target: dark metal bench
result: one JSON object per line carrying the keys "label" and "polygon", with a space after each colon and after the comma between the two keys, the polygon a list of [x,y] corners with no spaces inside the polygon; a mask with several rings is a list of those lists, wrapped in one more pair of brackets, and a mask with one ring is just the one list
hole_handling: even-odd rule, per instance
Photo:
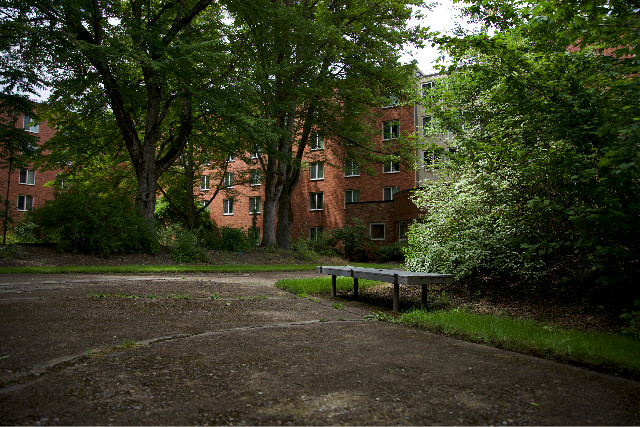
{"label": "dark metal bench", "polygon": [[405,285],[422,286],[422,304],[427,306],[427,296],[428,292],[427,285],[432,284],[448,284],[454,282],[454,276],[450,274],[410,272],[406,271],[389,269],[380,269],[360,267],[344,266],[316,266],[316,272],[323,274],[332,275],[331,296],[336,297],[336,276],[351,277],[354,279],[354,296],[358,297],[358,279],[366,279],[392,283],[394,284],[393,295],[393,311],[399,311],[399,284]]}

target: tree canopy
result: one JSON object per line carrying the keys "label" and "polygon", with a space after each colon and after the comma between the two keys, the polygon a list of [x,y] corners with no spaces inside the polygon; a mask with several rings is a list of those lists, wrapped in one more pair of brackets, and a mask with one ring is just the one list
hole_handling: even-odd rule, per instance
{"label": "tree canopy", "polygon": [[399,59],[405,43],[421,43],[422,29],[407,26],[414,6],[422,6],[422,0],[382,1],[363,0],[349,1],[260,1],[250,2],[230,0],[227,4],[230,15],[234,18],[235,32],[230,39],[235,51],[242,53],[244,59],[237,62],[238,74],[253,91],[245,98],[251,106],[244,128],[254,148],[262,150],[261,164],[264,170],[266,198],[263,213],[263,245],[276,244],[275,221],[278,212],[278,245],[288,247],[290,235],[290,195],[297,185],[302,165],[302,157],[311,135],[318,135],[331,143],[341,156],[364,162],[373,158],[381,147],[372,147],[371,129],[367,121],[373,107],[380,107],[391,94],[400,96],[414,87],[415,65],[401,65]]}
{"label": "tree canopy", "polygon": [[424,98],[444,128],[456,134],[457,151],[448,164],[448,178],[424,190],[416,199],[430,214],[412,230],[408,263],[412,268],[455,272],[461,277],[484,273],[520,278],[550,278],[620,285],[614,289],[629,289],[638,276],[640,193],[640,95],[637,77],[640,72],[637,5],[629,1],[546,1],[535,3],[481,0],[470,3],[469,16],[485,25],[484,30],[458,37],[441,37],[436,39],[452,58],[447,78],[438,81],[432,98]]}

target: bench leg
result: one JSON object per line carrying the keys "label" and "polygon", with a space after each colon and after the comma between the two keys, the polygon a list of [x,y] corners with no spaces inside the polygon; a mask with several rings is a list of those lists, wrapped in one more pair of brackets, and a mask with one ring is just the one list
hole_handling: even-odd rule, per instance
{"label": "bench leg", "polygon": [[354,278],[354,298],[357,298],[358,296],[358,287],[359,285],[358,280],[359,280],[358,278]]}
{"label": "bench leg", "polygon": [[424,284],[422,284],[422,292],[421,301],[424,308],[427,308],[428,304],[428,285]]}
{"label": "bench leg", "polygon": [[398,313],[399,309],[399,285],[396,281],[396,283],[394,283],[393,294],[393,311]]}
{"label": "bench leg", "polygon": [[336,286],[336,275],[332,275],[331,290],[331,297],[336,297],[337,293]]}

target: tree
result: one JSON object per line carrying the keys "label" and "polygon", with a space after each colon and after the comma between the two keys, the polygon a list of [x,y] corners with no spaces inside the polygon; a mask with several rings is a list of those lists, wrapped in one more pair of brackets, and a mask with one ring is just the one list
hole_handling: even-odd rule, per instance
{"label": "tree", "polygon": [[640,95],[637,80],[640,64],[633,54],[638,48],[637,18],[632,2],[578,1],[567,3],[551,1],[541,2],[534,7],[517,8],[517,2],[475,1],[469,10],[472,17],[498,30],[493,36],[484,31],[462,37],[442,37],[437,40],[453,59],[448,78],[434,88],[433,98],[424,98],[444,127],[457,135],[457,150],[449,165],[449,179],[426,190],[417,200],[431,213],[412,231],[409,264],[418,269],[445,269],[463,276],[482,272],[520,278],[548,277],[598,280],[617,285],[616,290],[628,290],[638,274],[637,261],[640,232],[636,222],[640,215],[640,141],[639,137]]}
{"label": "tree", "polygon": [[[214,97],[221,69],[227,66],[225,61],[220,6],[211,0],[188,0],[177,2],[100,0],[96,1],[70,0],[63,2],[36,0],[25,2],[2,0],[3,25],[11,30],[11,47],[12,64],[17,68],[33,70],[52,90],[49,120],[59,131],[48,149],[94,152],[106,155],[125,149],[137,181],[136,204],[146,219],[153,224],[157,180],[181,154],[194,129],[194,106],[204,105]],[[110,139],[102,138],[96,141],[85,138],[74,140],[65,125],[78,124],[88,119],[98,123],[112,133]]]}
{"label": "tree", "polygon": [[[400,66],[398,59],[404,43],[419,41],[421,31],[407,28],[407,21],[411,15],[411,6],[422,6],[421,0],[387,1],[289,1],[269,0],[250,2],[230,0],[227,8],[235,20],[236,32],[231,40],[232,45],[242,46],[244,61],[239,61],[237,66],[247,83],[242,86],[254,88],[245,100],[254,108],[247,111],[250,119],[243,128],[253,145],[253,151],[259,148],[264,153],[260,161],[265,177],[265,200],[263,210],[263,245],[277,244],[282,247],[289,247],[291,221],[290,197],[298,182],[302,166],[302,158],[311,136],[316,134],[333,143],[332,148],[342,156],[362,161],[380,160],[386,152],[383,147],[372,147],[371,128],[367,126],[372,107],[381,105],[390,94],[401,95],[411,87],[415,69],[413,65]],[[276,215],[279,220],[276,237]]]}

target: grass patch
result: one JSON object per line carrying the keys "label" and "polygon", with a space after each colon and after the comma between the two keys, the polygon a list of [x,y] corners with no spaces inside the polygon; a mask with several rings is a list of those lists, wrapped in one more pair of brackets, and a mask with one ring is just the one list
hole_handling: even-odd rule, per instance
{"label": "grass patch", "polygon": [[111,266],[52,266],[30,267],[0,267],[0,274],[45,274],[78,273],[94,274],[109,273],[174,273],[211,272],[231,273],[240,272],[296,271],[315,271],[316,265],[310,265],[285,264],[281,265],[242,265],[227,264],[223,265],[133,265]]}
{"label": "grass patch", "polygon": [[569,330],[541,324],[531,320],[522,320],[499,316],[470,313],[462,309],[435,311],[416,310],[404,313],[400,319],[402,323],[423,328],[474,342],[486,344],[509,350],[550,358],[557,359],[607,372],[615,372],[633,378],[640,378],[640,340],[625,336],[575,330]]}
{"label": "grass patch", "polygon": [[[279,288],[298,295],[303,294],[331,294],[331,276],[326,277],[299,279],[283,279],[276,282],[275,286]],[[338,291],[353,291],[353,279],[345,277],[337,277],[336,287]],[[383,282],[361,279],[359,281],[359,289],[364,289],[381,284]]]}

